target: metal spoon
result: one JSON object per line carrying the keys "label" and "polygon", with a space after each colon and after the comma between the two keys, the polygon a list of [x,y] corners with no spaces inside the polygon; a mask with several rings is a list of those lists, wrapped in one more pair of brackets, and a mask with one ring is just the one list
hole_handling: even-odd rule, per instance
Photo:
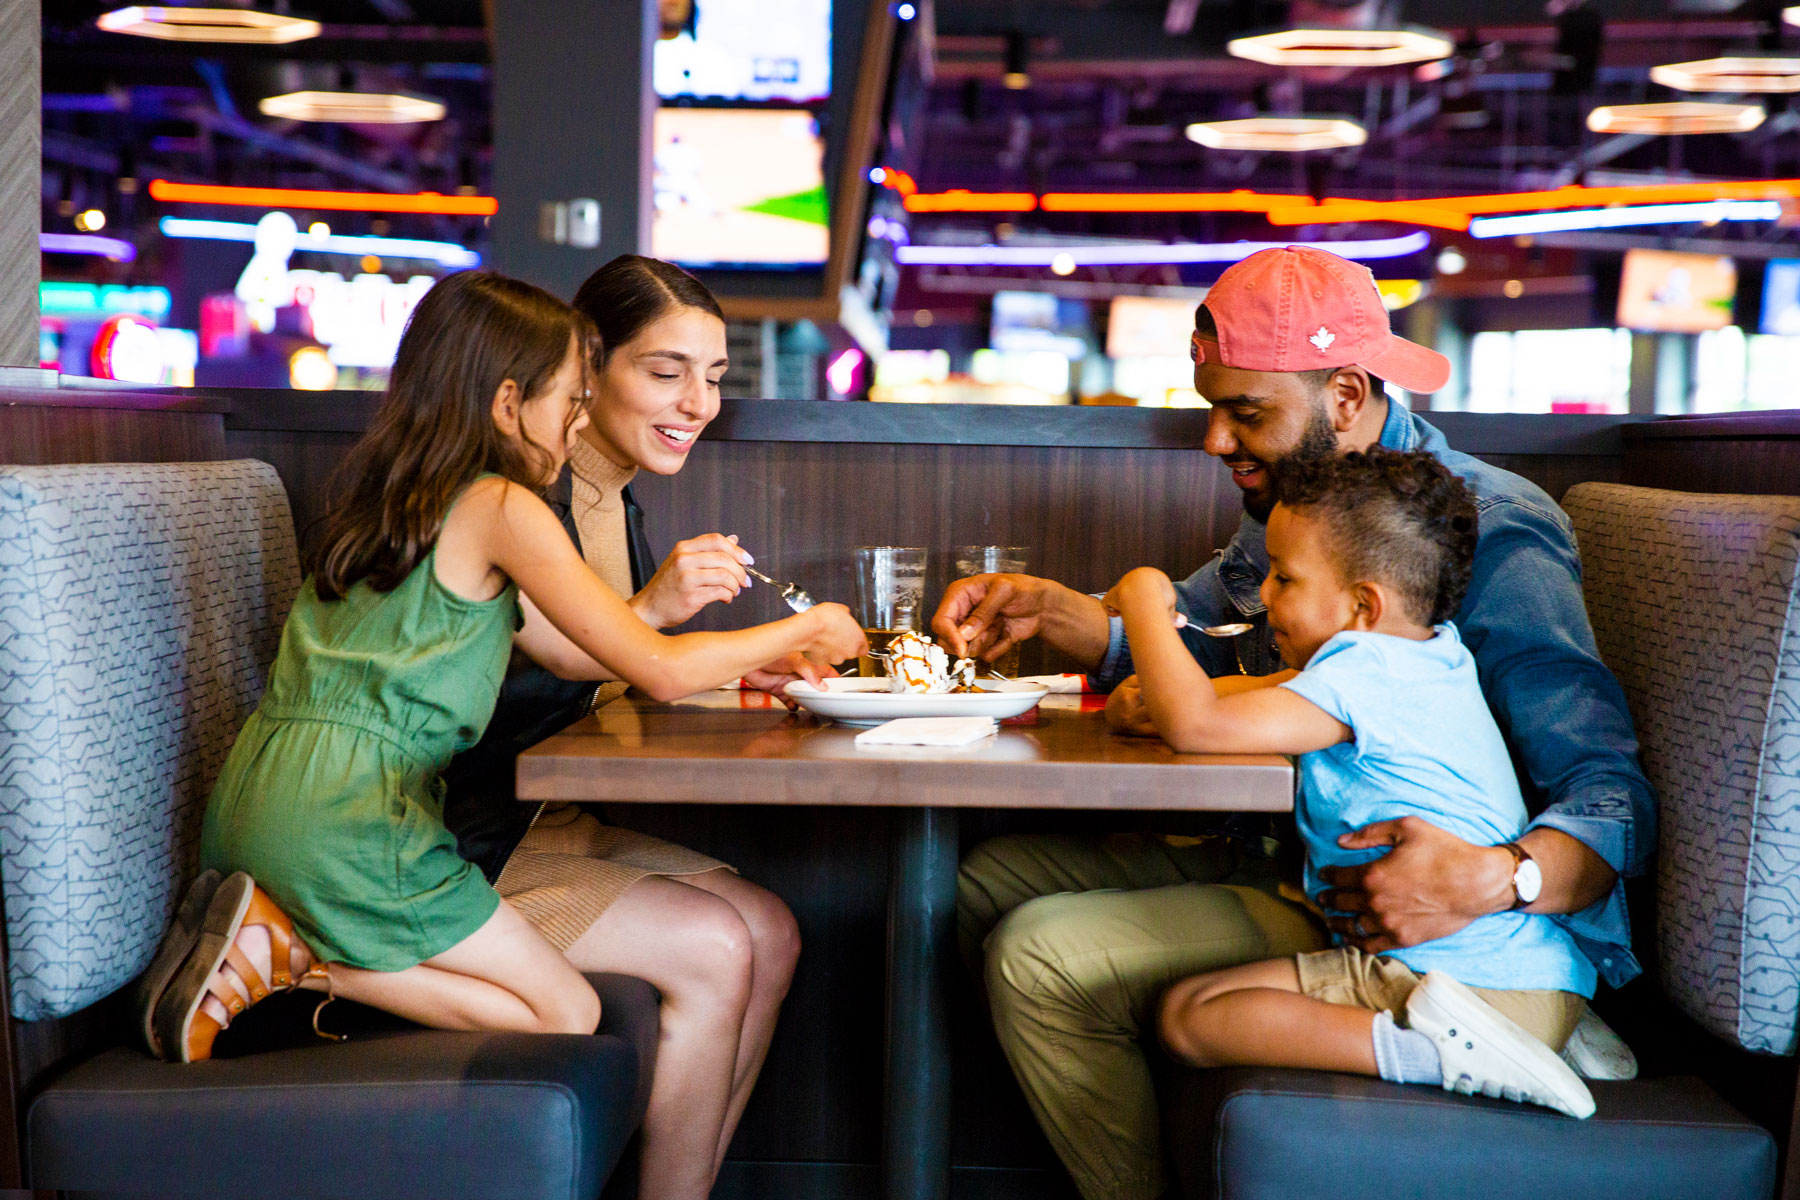
{"label": "metal spoon", "polygon": [[815,606],[815,602],[808,593],[792,583],[781,583],[746,565],[745,570],[757,579],[780,589],[780,598],[796,613],[804,612]]}
{"label": "metal spoon", "polygon": [[1229,638],[1238,636],[1251,631],[1254,626],[1250,623],[1241,622],[1202,627],[1200,631],[1209,636],[1217,638]]}

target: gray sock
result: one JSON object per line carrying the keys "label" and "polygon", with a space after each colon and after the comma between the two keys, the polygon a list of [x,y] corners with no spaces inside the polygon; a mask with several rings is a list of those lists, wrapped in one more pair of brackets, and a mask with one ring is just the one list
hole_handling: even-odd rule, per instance
{"label": "gray sock", "polygon": [[1433,1042],[1425,1034],[1397,1026],[1389,1014],[1384,1011],[1376,1014],[1373,1027],[1373,1047],[1380,1078],[1391,1082],[1441,1085],[1443,1077],[1440,1056]]}

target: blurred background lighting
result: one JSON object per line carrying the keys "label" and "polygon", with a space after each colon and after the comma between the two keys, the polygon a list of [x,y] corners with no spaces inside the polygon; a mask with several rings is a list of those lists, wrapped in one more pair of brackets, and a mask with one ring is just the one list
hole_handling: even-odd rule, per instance
{"label": "blurred background lighting", "polygon": [[[431,260],[453,269],[476,267],[482,262],[479,254],[454,243],[430,240],[332,234],[321,237],[308,232],[295,236],[295,249],[354,255],[386,255],[390,257]],[[158,224],[164,237],[217,240],[254,243],[256,226],[248,223],[165,217]]]}
{"label": "blurred background lighting", "polygon": [[302,346],[294,351],[287,360],[290,385],[297,390],[324,391],[335,389],[338,379],[338,367],[333,363],[324,349],[317,346]]}
{"label": "blurred background lighting", "polygon": [[1447,247],[1438,254],[1436,261],[1436,269],[1439,274],[1446,275],[1458,275],[1467,268],[1467,259],[1456,247]]}
{"label": "blurred background lighting", "polygon": [[203,184],[185,184],[156,178],[147,186],[151,198],[158,201],[261,208],[293,208],[395,213],[492,216],[498,209],[494,197],[470,195],[448,196],[433,192],[398,194],[283,188],[239,187]]}
{"label": "blurred background lighting", "polygon": [[310,122],[365,124],[400,124],[434,122],[444,118],[447,110],[442,102],[428,97],[399,93],[374,93],[300,91],[261,99],[257,109],[266,116]]}
{"label": "blurred background lighting", "polygon": [[132,244],[120,239],[83,234],[63,234],[46,232],[39,235],[40,252],[89,255],[107,258],[116,262],[128,263],[136,260],[136,249]]}
{"label": "blurred background lighting", "polygon": [[88,209],[77,214],[73,222],[76,228],[85,233],[94,233],[104,228],[106,223],[106,216],[103,211],[96,209]]}
{"label": "blurred background lighting", "polygon": [[166,40],[225,43],[286,44],[319,36],[322,27],[319,22],[247,9],[195,7],[130,6],[102,14],[96,21],[97,27],[104,31]]}
{"label": "blurred background lighting", "polygon": [[1295,152],[1345,148],[1361,145],[1367,140],[1367,132],[1353,120],[1337,117],[1265,117],[1195,123],[1186,126],[1186,136],[1192,141],[1211,149],[1252,151]]}
{"label": "blurred background lighting", "polygon": [[[1009,246],[905,246],[895,249],[896,261],[904,265],[935,266],[994,266],[1053,267],[1057,258],[1067,258],[1077,267],[1236,262],[1260,250],[1294,244],[1289,241],[1275,242],[1252,242],[1106,245],[1077,247]],[[1394,238],[1313,243],[1345,258],[1374,259],[1404,256],[1428,249],[1431,236],[1422,230]]]}
{"label": "blurred background lighting", "polygon": [[1775,220],[1782,216],[1781,202],[1773,200],[1721,201],[1687,204],[1655,205],[1476,218],[1471,221],[1469,231],[1473,237],[1484,238],[1672,223]]}
{"label": "blurred background lighting", "polygon": [[1742,54],[1651,67],[1650,77],[1653,82],[1681,91],[1727,93],[1737,92],[1760,93],[1788,93],[1800,91],[1800,57],[1789,55],[1756,55]]}
{"label": "blurred background lighting", "polygon": [[1720,102],[1679,101],[1660,103],[1602,106],[1591,111],[1587,120],[1588,129],[1598,133],[1633,133],[1657,135],[1677,135],[1746,132],[1762,124],[1765,114],[1760,105]]}
{"label": "blurred background lighting", "polygon": [[1389,30],[1341,28],[1298,28],[1232,39],[1226,46],[1232,56],[1272,65],[1300,67],[1382,67],[1445,59],[1455,47],[1451,37],[1437,31],[1416,28]]}

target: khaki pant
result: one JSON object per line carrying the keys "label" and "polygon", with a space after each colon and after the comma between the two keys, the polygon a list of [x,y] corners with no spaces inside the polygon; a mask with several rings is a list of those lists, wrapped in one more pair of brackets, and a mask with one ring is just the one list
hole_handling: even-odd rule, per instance
{"label": "khaki pant", "polygon": [[1212,839],[1178,847],[1152,835],[1126,834],[1097,839],[1053,836],[1005,837],[980,844],[963,862],[959,880],[959,934],[966,955],[985,948],[984,980],[998,1039],[1042,1128],[1087,1200],[1154,1200],[1166,1192],[1155,1091],[1140,1037],[1153,1023],[1159,995],[1171,984],[1194,973],[1322,949],[1325,935],[1302,907],[1276,897],[1274,873],[1260,860],[1240,865],[1228,844]]}
{"label": "khaki pant", "polygon": [[[1325,1002],[1387,1013],[1399,1026],[1407,1027],[1406,1002],[1424,978],[1396,959],[1366,954],[1355,947],[1339,947],[1297,956],[1296,964],[1301,993]],[[1586,1010],[1586,1000],[1578,994],[1559,990],[1503,990],[1470,988],[1485,1002],[1557,1053],[1563,1049]]]}

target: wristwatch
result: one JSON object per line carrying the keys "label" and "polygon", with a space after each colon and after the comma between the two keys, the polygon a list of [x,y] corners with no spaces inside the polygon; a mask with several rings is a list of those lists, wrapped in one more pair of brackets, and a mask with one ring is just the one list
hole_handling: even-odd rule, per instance
{"label": "wristwatch", "polygon": [[1512,881],[1515,900],[1511,910],[1517,910],[1532,904],[1540,897],[1542,886],[1542,875],[1540,867],[1528,852],[1518,843],[1505,843],[1502,847],[1511,854],[1515,863]]}

